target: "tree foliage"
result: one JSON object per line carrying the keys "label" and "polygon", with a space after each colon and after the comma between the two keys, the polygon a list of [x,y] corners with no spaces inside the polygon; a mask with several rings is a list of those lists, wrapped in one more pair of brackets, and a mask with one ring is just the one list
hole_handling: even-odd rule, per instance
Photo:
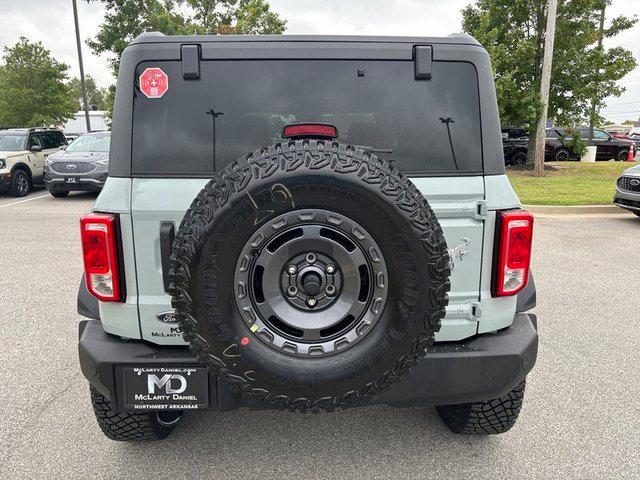
{"label": "tree foliage", "polygon": [[[89,108],[94,107],[99,110],[104,110],[107,106],[107,98],[108,93],[107,89],[98,87],[95,80],[92,76],[87,74],[85,77],[85,83]],[[74,99],[77,101],[78,109],[80,110],[84,109],[83,99],[80,78],[72,78],[69,82],[69,86]]]}
{"label": "tree foliage", "polygon": [[271,10],[266,0],[99,0],[106,6],[105,19],[95,38],[88,41],[88,45],[97,54],[108,52],[112,54],[110,61],[115,74],[117,73],[120,55],[129,43],[142,32],[157,31],[167,35],[208,34],[282,34],[287,23]]}
{"label": "tree foliage", "polygon": [[25,37],[21,37],[14,46],[4,48],[3,64],[0,70],[0,125],[10,126],[44,126],[59,125],[72,118],[77,109],[70,87],[66,82],[68,66],[55,60],[41,42],[32,43]]}
{"label": "tree foliage", "polygon": [[[503,125],[531,125],[532,132],[535,127],[540,107],[539,95],[545,32],[547,0],[478,0],[473,4],[463,9],[463,30],[477,38],[491,54],[501,117]],[[591,101],[595,98],[598,107],[604,106],[603,99],[608,96],[619,96],[625,89],[615,83],[637,65],[630,51],[620,47],[599,50],[597,46],[600,13],[603,6],[609,4],[611,0],[559,0],[557,17],[549,108],[549,117],[562,124],[572,124],[584,121],[588,118]],[[621,16],[608,21],[609,25],[603,32],[605,38],[610,38],[633,26],[638,19]]]}

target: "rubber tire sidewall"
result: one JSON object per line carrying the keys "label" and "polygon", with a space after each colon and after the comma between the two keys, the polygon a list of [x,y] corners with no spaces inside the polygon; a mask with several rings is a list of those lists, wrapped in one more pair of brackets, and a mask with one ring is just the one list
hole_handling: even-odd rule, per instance
{"label": "rubber tire sidewall", "polygon": [[[30,176],[22,169],[18,169],[14,171],[9,191],[12,196],[17,197],[23,197],[28,195],[32,188]],[[26,176],[27,180],[28,187],[27,187],[26,191],[22,192],[18,191],[17,186],[17,179],[20,174]]]}
{"label": "rubber tire sidewall", "polygon": [[[571,157],[571,153],[565,148],[560,148],[554,152],[554,156],[553,157],[554,161],[558,162],[569,161]],[[562,160],[558,158],[558,157],[560,153],[566,153],[566,158]]]}
{"label": "rubber tire sidewall", "polygon": [[618,151],[615,158],[615,161],[619,161],[622,162],[627,161],[627,158],[629,153],[629,149],[622,149]]}
{"label": "rubber tire sidewall", "polygon": [[[515,166],[522,166],[526,165],[527,161],[527,157],[526,153],[522,152],[517,152],[513,155],[512,160],[512,165]],[[524,155],[524,161],[520,163],[517,159],[520,155]]]}
{"label": "rubber tire sidewall", "polygon": [[[322,408],[348,404],[361,396],[383,388],[411,365],[433,341],[433,334],[439,327],[439,320],[443,315],[449,274],[445,242],[435,216],[431,240],[440,248],[437,266],[426,252],[426,240],[417,236],[406,214],[382,194],[378,185],[369,185],[358,178],[354,172],[352,177],[326,169],[319,172],[302,165],[293,172],[282,169],[266,178],[252,178],[243,193],[231,196],[204,227],[207,239],[200,252],[196,268],[190,274],[194,280],[189,294],[199,307],[194,312],[197,325],[197,335],[186,333],[185,338],[204,361],[221,372],[228,381],[257,397],[290,407],[303,409],[318,405]],[[377,242],[387,265],[389,285],[385,307],[377,323],[364,338],[344,351],[320,358],[299,358],[277,351],[254,336],[238,311],[233,282],[238,257],[244,244],[256,230],[256,217],[264,223],[291,209],[292,203],[281,195],[273,195],[275,186],[289,192],[296,210],[323,209],[345,216],[362,226]],[[183,330],[194,333],[193,324],[185,325],[184,316],[179,316]],[[438,294],[429,295],[426,286],[439,284]],[[200,351],[202,339],[209,345],[207,352]],[[248,345],[242,345],[242,338],[249,339]]]}

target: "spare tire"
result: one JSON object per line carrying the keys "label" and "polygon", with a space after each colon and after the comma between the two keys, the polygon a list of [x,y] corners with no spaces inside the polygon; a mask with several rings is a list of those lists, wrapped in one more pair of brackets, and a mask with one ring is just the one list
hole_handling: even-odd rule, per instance
{"label": "spare tire", "polygon": [[200,192],[185,215],[176,235],[170,269],[172,302],[185,339],[199,359],[242,392],[280,408],[295,410],[331,410],[352,405],[363,397],[385,388],[415,364],[433,341],[448,302],[449,260],[443,232],[430,206],[413,183],[389,163],[352,146],[321,140],[298,140],[266,147],[220,171]]}

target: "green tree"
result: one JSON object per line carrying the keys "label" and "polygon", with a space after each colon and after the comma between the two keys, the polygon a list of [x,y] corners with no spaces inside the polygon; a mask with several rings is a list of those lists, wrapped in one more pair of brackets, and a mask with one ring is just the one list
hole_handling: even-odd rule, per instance
{"label": "green tree", "polygon": [[3,59],[4,63],[0,69],[0,125],[12,125],[19,126],[58,125],[73,117],[77,106],[66,82],[68,66],[55,60],[41,42],[32,43],[25,37],[21,37],[18,43],[11,47],[5,47]]}
{"label": "green tree", "polygon": [[[89,107],[94,107],[100,110],[104,110],[107,106],[107,102],[106,98],[108,93],[106,89],[98,87],[94,78],[89,75],[85,75],[85,82]],[[74,77],[69,82],[69,86],[74,99],[76,99],[79,111],[84,108],[83,103],[81,85],[80,79]]]}
{"label": "green tree", "polygon": [[280,18],[277,13],[271,11],[267,0],[99,0],[105,5],[105,20],[94,39],[88,40],[88,45],[97,55],[106,52],[113,54],[110,62],[116,75],[120,56],[128,44],[141,33],[151,31],[158,31],[168,35],[203,34],[282,34],[287,22]]}
{"label": "green tree", "polygon": [[[547,0],[477,0],[474,4],[462,9],[463,30],[478,39],[488,51],[492,59],[500,114],[503,125],[530,125],[530,137],[533,142],[540,105],[539,95],[546,20]],[[611,0],[560,0],[558,6],[553,65],[549,103],[549,117],[560,123],[569,125],[587,120],[590,114],[591,101],[595,98],[601,108],[604,104],[602,100],[608,96],[619,96],[625,89],[615,83],[637,65],[630,51],[623,48],[599,49],[597,45],[600,15],[604,3],[608,4]],[[637,19],[621,16],[611,20],[608,28],[603,31],[604,38],[610,38],[634,25]]]}

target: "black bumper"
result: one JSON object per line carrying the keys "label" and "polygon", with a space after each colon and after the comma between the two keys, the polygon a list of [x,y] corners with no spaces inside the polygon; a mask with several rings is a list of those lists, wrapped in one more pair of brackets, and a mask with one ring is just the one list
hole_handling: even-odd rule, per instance
{"label": "black bumper", "polygon": [[[505,394],[518,384],[532,368],[536,360],[538,343],[536,327],[537,321],[534,315],[522,313],[516,315],[512,326],[494,334],[483,335],[461,342],[438,344],[430,350],[422,361],[385,391],[367,398],[361,405],[384,404],[399,406],[421,406],[455,404],[491,399]],[[125,405],[123,371],[124,367],[196,367],[201,366],[187,347],[160,346],[140,341],[126,341],[104,332],[98,319],[80,322],[79,356],[82,372],[89,382],[111,401],[114,410],[131,410]],[[231,392],[227,384],[209,371],[209,409],[222,411],[235,409],[241,406],[256,406],[251,401]]]}

